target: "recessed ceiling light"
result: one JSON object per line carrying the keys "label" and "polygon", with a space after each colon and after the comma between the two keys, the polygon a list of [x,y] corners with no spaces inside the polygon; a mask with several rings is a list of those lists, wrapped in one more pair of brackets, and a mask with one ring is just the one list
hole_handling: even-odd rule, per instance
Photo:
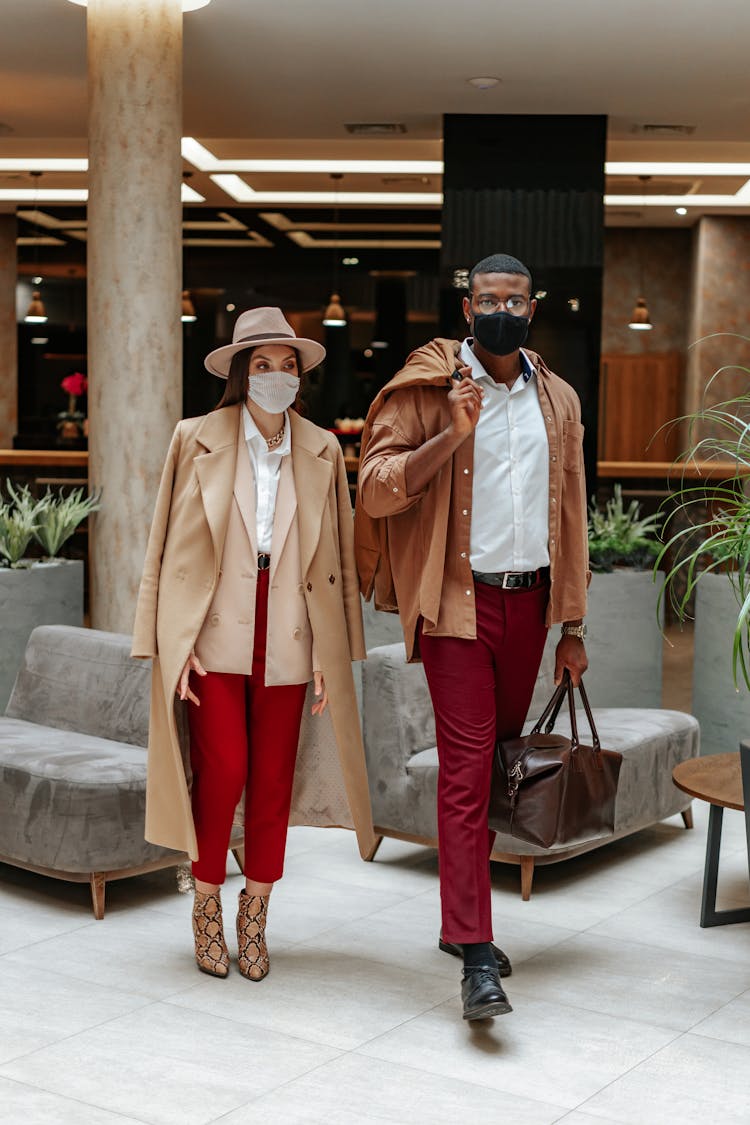
{"label": "recessed ceiling light", "polygon": [[37,285],[41,284],[43,280],[42,276],[38,275],[32,277],[32,284]]}
{"label": "recessed ceiling light", "polygon": [[354,266],[359,264],[359,258],[355,257],[344,257],[342,260],[342,264],[348,266]]}
{"label": "recessed ceiling light", "polygon": [[547,297],[547,290],[540,289],[535,292],[534,297],[536,299],[543,299]]}
{"label": "recessed ceiling light", "polygon": [[233,303],[228,303],[226,306],[226,310],[227,312],[231,312],[235,311],[236,307],[237,306]]}
{"label": "recessed ceiling light", "polygon": [[680,206],[675,208],[676,214],[683,216],[687,215],[688,212],[686,207]]}
{"label": "recessed ceiling light", "polygon": [[347,192],[325,191],[257,191],[235,174],[211,175],[211,179],[232,198],[238,202],[262,204],[318,204],[347,206],[352,205],[392,205],[441,206],[443,199],[442,193],[414,192]]}
{"label": "recessed ceiling light", "polygon": [[480,90],[484,90],[496,87],[501,82],[500,78],[487,76],[485,77],[474,77],[467,80],[470,85]]}

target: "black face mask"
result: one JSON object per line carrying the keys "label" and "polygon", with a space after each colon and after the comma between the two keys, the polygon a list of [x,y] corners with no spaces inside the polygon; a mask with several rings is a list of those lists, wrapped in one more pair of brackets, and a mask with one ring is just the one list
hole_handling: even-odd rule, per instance
{"label": "black face mask", "polygon": [[529,316],[519,316],[503,311],[489,314],[473,314],[473,329],[474,337],[487,352],[497,356],[503,356],[511,354],[523,345],[527,338],[530,321]]}

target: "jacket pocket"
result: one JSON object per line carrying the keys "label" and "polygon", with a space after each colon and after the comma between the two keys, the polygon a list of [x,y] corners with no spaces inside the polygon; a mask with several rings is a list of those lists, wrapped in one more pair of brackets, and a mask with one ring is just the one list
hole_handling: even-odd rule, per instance
{"label": "jacket pocket", "polygon": [[578,422],[573,420],[563,420],[563,470],[571,472],[580,473],[583,460],[582,445],[585,426]]}

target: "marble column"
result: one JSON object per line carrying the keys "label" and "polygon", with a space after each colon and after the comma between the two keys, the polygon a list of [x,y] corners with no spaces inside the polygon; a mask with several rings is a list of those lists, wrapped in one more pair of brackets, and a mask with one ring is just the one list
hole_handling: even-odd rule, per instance
{"label": "marble column", "polygon": [[0,214],[0,448],[11,448],[13,437],[17,429],[17,401],[18,393],[16,299],[17,261],[16,240],[17,226],[15,214]]}
{"label": "marble column", "polygon": [[[688,354],[685,410],[691,412],[748,392],[748,372],[750,368],[750,272],[750,219],[742,216],[706,216],[701,219],[694,233],[691,305],[688,332]],[[703,430],[695,436],[705,436]],[[712,382],[712,376],[721,371]]]}
{"label": "marble column", "polygon": [[103,487],[102,509],[92,522],[91,575],[91,614],[93,627],[130,633],[154,499],[171,433],[181,414],[182,381],[180,144],[182,105],[182,0],[89,0],[87,20],[89,91],[88,319],[90,454],[90,484]]}

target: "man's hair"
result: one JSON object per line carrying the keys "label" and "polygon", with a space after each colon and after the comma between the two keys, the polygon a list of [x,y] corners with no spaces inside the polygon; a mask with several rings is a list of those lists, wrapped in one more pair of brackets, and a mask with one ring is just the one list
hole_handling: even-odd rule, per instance
{"label": "man's hair", "polygon": [[532,278],[529,269],[519,260],[511,255],[503,254],[493,254],[483,259],[471,268],[468,279],[469,295],[473,293],[475,275],[482,274],[501,273],[524,276],[528,279],[530,294],[532,289]]}

